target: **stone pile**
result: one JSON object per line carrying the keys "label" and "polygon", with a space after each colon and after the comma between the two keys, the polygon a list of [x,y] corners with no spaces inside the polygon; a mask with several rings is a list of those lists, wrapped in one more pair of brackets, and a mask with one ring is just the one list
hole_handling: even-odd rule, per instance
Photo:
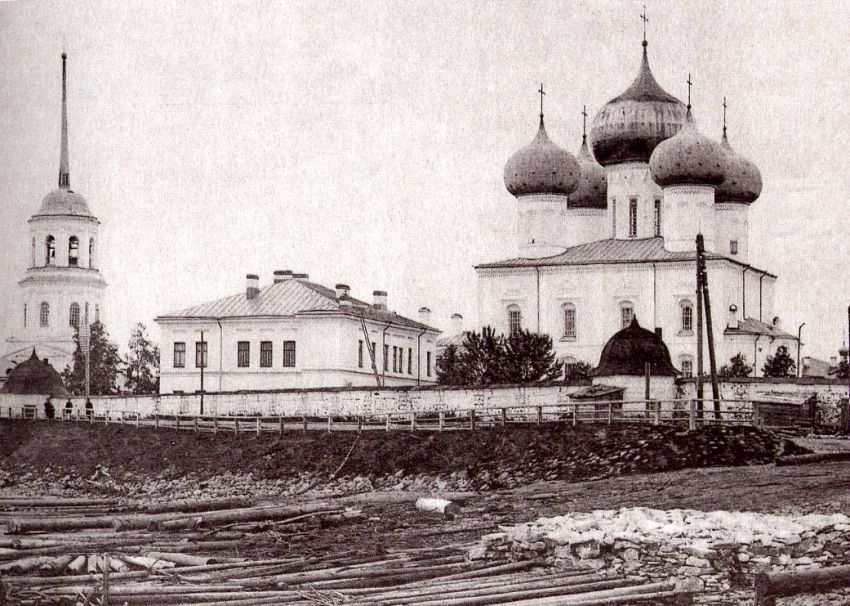
{"label": "stone pile", "polygon": [[694,589],[710,595],[718,595],[749,586],[753,575],[761,571],[800,570],[850,563],[850,518],[842,514],[824,515],[786,516],[744,512],[677,510],[666,511],[646,508],[625,508],[617,511],[605,510],[540,519],[535,522],[502,528],[501,532],[485,535],[469,552],[470,559],[523,559],[533,555],[561,564],[645,575],[654,580],[674,577],[688,581]]}

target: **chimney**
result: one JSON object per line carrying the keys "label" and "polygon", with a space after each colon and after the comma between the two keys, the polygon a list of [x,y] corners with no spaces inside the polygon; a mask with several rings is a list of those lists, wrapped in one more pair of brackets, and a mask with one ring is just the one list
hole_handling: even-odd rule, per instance
{"label": "chimney", "polygon": [[373,305],[375,309],[387,310],[387,291],[375,290],[373,293]]}
{"label": "chimney", "polygon": [[834,367],[838,365],[838,358],[835,356],[831,356],[830,359],[830,365]]}
{"label": "chimney", "polygon": [[430,325],[430,318],[431,310],[426,307],[421,307],[418,312],[419,322],[423,324]]}
{"label": "chimney", "polygon": [[285,281],[293,277],[293,272],[290,270],[275,270],[274,273],[274,280],[273,280],[275,284]]}
{"label": "chimney", "polygon": [[350,291],[350,287],[346,284],[339,283],[335,285],[336,297],[337,299],[341,299],[349,296]]}
{"label": "chimney", "polygon": [[660,327],[656,327],[654,330],[656,336],[660,339],[662,339],[662,328]]}
{"label": "chimney", "polygon": [[306,273],[295,273],[294,275],[293,273],[293,278],[298,279],[308,280],[310,276]]}
{"label": "chimney", "polygon": [[254,298],[258,295],[259,291],[259,279],[258,275],[254,274],[246,274],[246,298],[250,300]]}
{"label": "chimney", "polygon": [[775,328],[780,329],[781,329],[781,322],[780,318],[777,316],[773,318],[772,324]]}
{"label": "chimney", "polygon": [[727,322],[727,328],[737,330],[739,326],[737,315],[738,308],[735,304],[731,304],[729,307]]}
{"label": "chimney", "polygon": [[460,335],[463,331],[462,325],[463,323],[463,317],[460,313],[456,313],[451,316],[452,326],[452,335]]}

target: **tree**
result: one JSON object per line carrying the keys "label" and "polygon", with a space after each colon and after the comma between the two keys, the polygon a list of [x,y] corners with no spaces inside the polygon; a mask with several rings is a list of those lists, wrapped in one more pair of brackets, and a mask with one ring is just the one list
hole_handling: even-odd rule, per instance
{"label": "tree", "polygon": [[737,378],[750,376],[753,370],[752,366],[748,365],[745,358],[742,353],[739,352],[730,359],[729,363],[722,366],[719,370],[718,375],[723,378]]}
{"label": "tree", "polygon": [[848,364],[847,360],[842,360],[837,366],[837,367],[830,371],[830,374],[836,378],[841,379],[848,379]]}
{"label": "tree", "polygon": [[[90,326],[90,395],[113,395],[119,392],[116,383],[121,370],[122,361],[117,352],[117,346],[110,342],[108,333],[102,323],[96,322]],[[80,346],[79,331],[76,331],[74,337],[76,347],[73,358],[73,366],[65,369],[61,375],[67,389],[76,395],[81,395],[85,393],[85,357]]]}
{"label": "tree", "polygon": [[457,348],[453,343],[444,349],[442,353],[437,359],[436,363],[437,383],[443,385],[463,385],[463,379],[460,366],[460,357]]}
{"label": "tree", "polygon": [[132,393],[137,395],[159,393],[159,349],[157,345],[149,340],[146,334],[146,326],[140,322],[134,326],[128,343],[129,351],[125,373],[126,377],[126,387]]}
{"label": "tree", "polygon": [[787,346],[783,345],[777,348],[775,355],[767,357],[766,361],[762,369],[763,376],[768,377],[790,377],[795,376],[796,365],[789,353]]}
{"label": "tree", "polygon": [[556,360],[556,355],[552,348],[552,340],[549,335],[534,333],[524,330],[508,337],[505,341],[505,362],[504,369],[507,382],[514,383],[526,383],[544,380],[549,381],[561,378],[563,370],[563,364]]}
{"label": "tree", "polygon": [[475,331],[466,334],[463,346],[463,350],[459,356],[460,366],[460,377],[463,384],[489,385],[508,382],[506,378],[504,337],[496,334],[492,327],[487,326],[483,328],[480,335]]}
{"label": "tree", "polygon": [[565,364],[564,377],[566,381],[575,381],[590,378],[595,366],[585,361],[580,361],[572,364]]}

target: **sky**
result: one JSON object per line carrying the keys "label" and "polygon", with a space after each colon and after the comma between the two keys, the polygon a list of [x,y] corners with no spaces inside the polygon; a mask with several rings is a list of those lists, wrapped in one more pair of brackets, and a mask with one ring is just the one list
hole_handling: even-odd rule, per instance
{"label": "sky", "polygon": [[[476,264],[516,256],[516,202],[503,186],[503,164],[536,134],[539,84],[544,82],[547,131],[555,142],[576,153],[581,140],[582,105],[592,115],[630,84],[640,64],[643,3],[628,0],[403,2],[127,1],[0,2],[0,273],[1,335],[7,335],[17,287],[27,265],[28,220],[57,181],[60,131],[61,52],[67,51],[71,182],[101,222],[100,266],[108,283],[104,319],[112,338],[124,349],[133,323],[143,321],[156,341],[155,315],[243,291],[246,273],[259,273],[261,286],[270,283],[274,269],[291,269],[329,287],[344,281],[357,297],[371,301],[373,289],[388,290],[390,308],[415,319],[420,306],[432,308],[432,323],[447,331],[452,313],[462,313],[466,328],[476,328]],[[847,338],[850,172],[850,58],[850,3],[803,0],[763,2],[646,0],[650,65],[665,90],[684,100],[691,73],[695,119],[704,133],[720,138],[723,96],[728,100],[729,142],[761,168],[765,189],[750,211],[750,263],[779,275],[774,307],[789,333],[805,321],[803,355],[831,357]]]}

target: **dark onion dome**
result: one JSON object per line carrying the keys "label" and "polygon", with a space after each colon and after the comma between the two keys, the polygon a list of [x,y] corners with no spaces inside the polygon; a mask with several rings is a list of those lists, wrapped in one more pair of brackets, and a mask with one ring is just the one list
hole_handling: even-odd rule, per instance
{"label": "dark onion dome", "polygon": [[635,316],[629,326],[614,334],[608,341],[602,351],[599,364],[593,374],[597,376],[627,375],[632,376],[644,376],[644,366],[646,362],[650,363],[650,371],[653,376],[675,376],[679,374],[672,363],[668,349],[660,337],[651,331],[640,327]]}
{"label": "dark onion dome", "polygon": [[73,191],[64,188],[60,188],[50,192],[45,196],[39,209],[35,216],[58,216],[69,215],[93,218],[86,201],[83,196]]}
{"label": "dark onion dome", "polygon": [[580,173],[579,181],[577,189],[569,195],[567,202],[567,208],[607,209],[607,179],[604,169],[593,157],[587,145],[586,137],[583,137],[583,141],[577,157]]}
{"label": "dark onion dome", "polygon": [[720,204],[724,202],[750,204],[758,198],[762,190],[762,180],[760,172],[755,164],[735,151],[730,145],[724,128],[721,145],[726,157],[726,173],[724,181],[715,189],[715,202]]}
{"label": "dark onion dome", "polygon": [[66,396],[70,395],[64,386],[61,376],[48,362],[39,360],[34,349],[31,357],[17,365],[7,376],[3,391],[7,393],[18,394],[35,394],[57,396]]}
{"label": "dark onion dome", "polygon": [[642,62],[636,79],[622,94],[609,101],[595,116],[591,128],[591,143],[594,156],[601,165],[606,166],[629,162],[647,162],[656,146],[662,141],[676,134],[685,122],[686,108],[682,102],[662,89],[653,76],[648,63],[646,44],[644,40]]}
{"label": "dark onion dome", "polygon": [[689,110],[687,116],[685,126],[674,136],[658,144],[650,159],[649,166],[652,178],[659,186],[682,185],[719,185],[723,182],[726,172],[726,155],[720,144],[700,133]]}
{"label": "dark onion dome", "polygon": [[553,143],[547,135],[541,114],[539,129],[536,136],[532,142],[512,155],[504,168],[504,180],[507,190],[515,196],[531,194],[569,194],[576,190],[579,180],[580,168],[572,154]]}

